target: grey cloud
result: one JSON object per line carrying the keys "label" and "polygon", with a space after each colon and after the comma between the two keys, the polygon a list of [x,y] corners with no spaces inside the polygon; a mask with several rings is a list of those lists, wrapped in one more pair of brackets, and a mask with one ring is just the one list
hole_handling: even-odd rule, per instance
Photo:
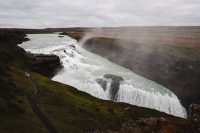
{"label": "grey cloud", "polygon": [[56,0],[52,1],[48,0],[4,0],[0,2],[0,27],[11,27],[34,28],[57,27],[65,27],[88,26],[130,26],[141,25],[139,26],[148,25],[200,25],[200,0],[137,0],[139,1],[131,0],[69,0]]}

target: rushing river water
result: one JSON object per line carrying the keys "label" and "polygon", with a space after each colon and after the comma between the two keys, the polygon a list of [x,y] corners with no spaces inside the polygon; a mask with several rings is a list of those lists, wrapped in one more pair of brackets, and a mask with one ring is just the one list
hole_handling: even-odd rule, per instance
{"label": "rushing river water", "polygon": [[[111,79],[105,79],[103,76],[106,74],[111,74],[121,76],[124,80],[120,82],[119,90],[116,97],[116,102],[123,102],[128,103],[139,106],[144,107],[155,109],[166,113],[181,117],[186,117],[186,112],[184,108],[180,103],[177,97],[169,90],[163,86],[142,77],[125,68],[113,63],[102,57],[92,53],[84,49],[78,44],[76,40],[67,36],[60,38],[57,33],[53,34],[29,34],[28,36],[31,40],[20,45],[20,47],[24,48],[27,52],[45,54],[54,54],[60,57],[62,63],[64,68],[51,79],[65,84],[70,85],[80,90],[88,93],[98,98],[102,99],[111,100],[110,88]],[[107,80],[107,84],[106,89],[103,89],[100,84],[97,83],[97,79],[103,79]]]}

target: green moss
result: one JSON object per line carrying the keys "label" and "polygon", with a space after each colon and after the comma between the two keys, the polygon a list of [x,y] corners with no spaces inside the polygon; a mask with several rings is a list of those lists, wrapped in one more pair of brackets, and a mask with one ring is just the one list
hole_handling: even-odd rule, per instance
{"label": "green moss", "polygon": [[24,133],[31,132],[29,133],[42,132],[47,132],[46,130],[39,120],[32,111],[32,109],[28,101],[27,96],[31,94],[32,90],[32,89],[25,75],[24,74],[24,70],[25,72],[27,68],[22,67],[26,62],[27,59],[22,50],[14,45],[13,45],[6,43],[0,43],[0,96],[0,132],[3,133],[13,132],[18,133]]}
{"label": "green moss", "polygon": [[[162,116],[168,116],[167,114],[161,113],[157,111],[138,107],[123,103],[115,103],[113,102],[100,100],[91,96],[88,94],[79,91],[72,87],[59,83],[52,81],[47,78],[35,73],[32,73],[33,78],[37,84],[39,89],[39,94],[37,98],[37,102],[40,108],[55,126],[60,132],[65,132],[70,130],[72,132],[80,132],[87,131],[93,128],[102,129],[115,129],[119,128],[121,123],[129,119],[138,119],[139,117]],[[126,107],[130,107],[131,109],[125,110]]]}

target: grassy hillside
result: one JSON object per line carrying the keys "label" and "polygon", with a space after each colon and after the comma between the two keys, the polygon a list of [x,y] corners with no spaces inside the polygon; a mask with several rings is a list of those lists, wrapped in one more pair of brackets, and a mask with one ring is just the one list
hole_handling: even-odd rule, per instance
{"label": "grassy hillside", "polygon": [[[5,40],[0,42],[0,132],[4,133],[11,132],[21,133],[26,132],[32,129],[31,132],[47,132],[47,131],[36,116],[32,111],[30,104],[28,103],[27,96],[31,94],[32,90],[32,89],[27,79],[24,74],[25,68],[23,66],[27,59],[25,56],[24,51],[19,48],[17,48],[13,42],[16,42],[17,38],[16,38],[11,34],[9,34],[9,39],[13,37],[15,38],[12,42]],[[1,35],[3,34],[5,33],[1,33]],[[6,38],[5,35],[4,38]]]}
{"label": "grassy hillside", "polygon": [[[0,43],[0,133],[25,133],[30,132],[28,133],[48,132],[37,117],[32,110],[27,98],[31,95],[32,91],[32,87],[24,73],[26,72],[30,72],[34,80],[37,85],[39,90],[39,94],[37,97],[37,103],[40,109],[44,114],[51,122],[58,132],[77,133],[88,131],[95,129],[100,129],[105,130],[107,129],[112,130],[120,128],[121,123],[127,120],[132,119],[137,119],[141,117],[158,117],[162,116],[169,117],[173,117],[154,110],[129,105],[129,104],[120,103],[116,103],[107,101],[100,100],[89,95],[83,92],[81,92],[72,87],[59,83],[52,81],[48,78],[37,73],[31,72],[28,65],[30,55],[28,55],[20,48],[16,46],[16,42],[20,42],[24,41],[24,34],[20,34],[11,32],[6,33],[5,31],[0,33],[1,38]],[[175,120],[187,121],[177,118],[172,118]],[[127,110],[124,108],[131,107]],[[10,42],[10,37],[12,39]]]}

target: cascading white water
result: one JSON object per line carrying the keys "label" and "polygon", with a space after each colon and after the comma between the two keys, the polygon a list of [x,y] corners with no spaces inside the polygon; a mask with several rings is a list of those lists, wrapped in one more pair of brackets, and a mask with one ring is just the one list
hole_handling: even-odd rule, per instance
{"label": "cascading white water", "polygon": [[[185,117],[187,116],[186,112],[184,108],[180,103],[178,99],[172,92],[161,85],[135,74],[131,71],[127,69],[109,61],[108,60],[90,52],[82,48],[77,42],[77,41],[67,36],[59,38],[57,33],[53,34],[31,34],[27,36],[32,40],[19,45],[27,51],[32,53],[49,54],[54,54],[60,57],[62,63],[64,67],[52,80],[60,82],[65,84],[70,85],[80,90],[88,93],[98,98],[102,99],[111,100],[110,92],[112,79],[105,79],[102,75],[108,74],[112,74],[117,75],[123,77],[124,81],[120,81],[120,85],[119,90],[117,94],[117,102],[123,102],[128,103],[139,106],[146,107],[154,109],[170,114],[181,117]],[[107,81],[107,86],[105,91],[97,82],[97,79],[102,78]]]}

